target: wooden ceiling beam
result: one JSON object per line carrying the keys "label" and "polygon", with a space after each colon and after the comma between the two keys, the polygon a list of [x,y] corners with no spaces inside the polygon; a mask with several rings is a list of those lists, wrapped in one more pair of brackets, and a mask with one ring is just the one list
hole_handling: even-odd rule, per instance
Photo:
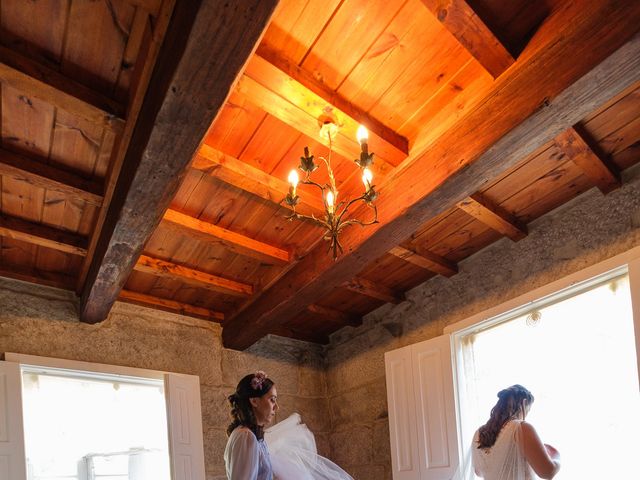
{"label": "wooden ceiling beam", "polygon": [[389,303],[397,304],[402,303],[405,299],[404,294],[396,292],[389,288],[383,285],[375,283],[362,277],[355,277],[341,285],[345,288],[349,290],[369,297],[378,300]]}
{"label": "wooden ceiling beam", "polygon": [[298,340],[325,345],[329,343],[329,339],[328,335],[324,334],[312,333],[296,329],[292,329],[288,327],[284,326],[279,326],[271,332],[272,334],[288,338],[292,338]]}
{"label": "wooden ceiling beam", "polygon": [[[245,74],[240,79],[237,85],[237,91],[263,110],[310,138],[328,146],[328,141],[320,137],[319,133],[320,129],[318,118],[326,111],[318,105],[312,105],[308,106],[291,103],[288,96],[286,98],[271,90],[260,82],[261,80]],[[360,146],[355,135],[351,137],[348,132],[340,130],[332,141],[332,149],[347,159],[352,160],[359,158],[360,154]],[[383,146],[370,138],[369,143],[369,150],[375,153],[373,171],[376,178],[382,178],[388,176],[403,159],[393,163],[388,159],[379,155],[378,147]],[[327,103],[323,101],[322,105],[326,107]],[[344,121],[339,118],[339,122]]]}
{"label": "wooden ceiling beam", "polygon": [[69,232],[41,224],[32,222],[0,213],[0,236],[11,238],[44,247],[76,255],[86,256],[88,240],[85,237]]}
{"label": "wooden ceiling beam", "polygon": [[119,172],[108,211],[99,227],[99,236],[93,238],[90,245],[91,259],[83,284],[80,305],[80,317],[83,322],[96,323],[105,319],[135,266],[144,246],[156,228],[177,191],[200,143],[227,99],[248,58],[253,52],[271,18],[278,0],[248,0],[241,2],[229,2],[225,0],[203,0],[199,2],[183,1],[176,3],[136,124]]}
{"label": "wooden ceiling beam", "polygon": [[336,309],[316,304],[312,304],[307,307],[308,311],[323,317],[323,318],[338,324],[354,326],[358,326],[362,324],[362,316],[350,314]]}
{"label": "wooden ceiling beam", "polygon": [[[289,191],[288,183],[242,161],[213,148],[209,145],[203,144],[192,162],[191,167],[197,170],[213,176],[228,184],[274,203],[281,204]],[[317,195],[300,195],[300,202],[296,208],[300,214],[320,216],[325,216],[323,201]]]}
{"label": "wooden ceiling beam", "polygon": [[416,251],[400,246],[398,246],[391,249],[388,253],[404,260],[428,271],[448,277],[455,275],[458,271],[457,264],[448,260],[445,258],[431,252],[423,250],[419,253]]}
{"label": "wooden ceiling beam", "polygon": [[376,154],[395,165],[400,163],[408,156],[409,150],[408,140],[325,85],[299,66],[259,46],[257,54],[253,56],[248,65],[245,74],[281,96],[298,107],[307,111],[312,117],[317,118],[327,106],[333,107],[333,112],[342,124],[340,130],[348,139],[356,139],[357,130],[360,124],[366,126],[370,135],[370,143],[376,146]]}
{"label": "wooden ceiling beam", "polygon": [[76,81],[63,75],[56,71],[33,61],[5,47],[0,46],[0,81],[28,95],[39,99],[99,126],[110,129],[116,133],[121,132],[124,125],[124,107],[112,99],[92,90]]}
{"label": "wooden ceiling beam", "polygon": [[103,201],[101,183],[94,180],[88,180],[76,174],[71,173],[25,156],[0,148],[0,175],[5,175],[28,183],[33,186],[55,191],[96,206],[101,206]]}
{"label": "wooden ceiling beam", "polygon": [[587,133],[577,125],[568,129],[562,133],[554,140],[556,144],[567,157],[574,162],[593,183],[600,189],[604,195],[620,187],[622,183],[619,172],[599,151],[595,143],[589,138]]}
{"label": "wooden ceiling beam", "polygon": [[73,277],[65,274],[54,272],[50,272],[33,268],[29,269],[25,269],[21,267],[4,265],[0,265],[0,276],[30,283],[52,287],[67,290],[73,290],[76,279]]}
{"label": "wooden ceiling beam", "polygon": [[166,225],[178,227],[179,229],[187,231],[193,236],[204,242],[211,244],[218,244],[222,245],[229,250],[235,253],[257,259],[263,262],[273,263],[281,265],[288,263],[291,259],[291,255],[288,251],[256,240],[218,226],[184,214],[175,210],[168,209],[163,217],[163,221]]}
{"label": "wooden ceiling beam", "polygon": [[442,24],[458,41],[494,78],[498,77],[516,61],[508,50],[476,13],[466,0],[422,0],[423,4],[431,11]]}
{"label": "wooden ceiling beam", "polygon": [[120,293],[118,300],[129,303],[163,310],[182,315],[194,317],[219,323],[224,322],[224,315],[223,313],[173,300],[162,298],[133,291],[123,289]]}
{"label": "wooden ceiling beam", "polygon": [[124,0],[128,3],[136,7],[141,8],[147,12],[152,16],[157,16],[160,10],[162,0]]}
{"label": "wooden ceiling beam", "polygon": [[[93,266],[95,254],[103,245],[98,245],[103,239],[103,231],[111,228],[112,217],[109,217],[109,207],[115,194],[121,195],[122,185],[118,183],[136,126],[140,123],[142,109],[144,101],[159,55],[163,51],[162,46],[172,18],[179,18],[174,13],[175,0],[162,0],[159,15],[147,25],[152,27],[150,37],[143,33],[142,43],[139,47],[144,49],[145,53],[142,57],[137,53],[133,52],[129,49],[136,43],[140,33],[137,28],[131,31],[124,53],[123,62],[128,58],[131,62],[136,57],[136,65],[131,73],[132,89],[127,95],[128,99],[125,127],[119,139],[115,142],[104,184],[104,199],[103,206],[99,209],[90,238],[88,251],[79,273],[76,288],[76,292],[80,295],[87,285],[87,278],[90,270]],[[145,133],[136,133],[136,141],[142,144],[145,140]],[[152,108],[147,105],[145,109],[145,115],[151,118],[154,114]],[[180,27],[180,22],[175,20],[176,28],[182,28],[184,39],[188,35],[186,27]],[[128,166],[126,170],[130,176],[135,169],[135,159],[128,162],[133,162],[134,166]],[[159,74],[153,79],[158,82],[162,80]],[[134,16],[134,24],[141,26]],[[193,6],[199,5],[199,0]],[[136,11],[136,17],[141,14]],[[168,45],[165,50],[171,50]],[[167,59],[169,54],[164,54]],[[177,38],[181,42],[183,38]],[[159,105],[161,100],[157,99]]]}
{"label": "wooden ceiling beam", "polygon": [[475,193],[458,203],[457,207],[494,230],[508,237],[513,241],[517,241],[523,238],[528,234],[526,225],[522,224],[516,217],[497,205],[489,199],[479,193]]}
{"label": "wooden ceiling beam", "polygon": [[201,271],[182,266],[174,263],[154,258],[141,254],[134,268],[135,271],[151,274],[158,277],[173,279],[197,284],[206,289],[216,292],[237,296],[249,296],[253,294],[253,286]]}
{"label": "wooden ceiling beam", "polygon": [[524,158],[640,79],[640,3],[619,3],[612,0],[599,0],[590,3],[589,10],[574,3],[565,4],[546,20],[518,61],[500,77],[484,99],[427,147],[413,153],[404,166],[379,187],[380,195],[377,201],[380,223],[361,229],[347,229],[340,234],[345,253],[332,262],[323,248],[315,248],[279,280],[225,323],[222,340],[227,348],[243,349],[305,309],[308,304],[316,303],[399,243],[412,235],[417,225],[425,223],[481,189],[490,179],[497,178]]}

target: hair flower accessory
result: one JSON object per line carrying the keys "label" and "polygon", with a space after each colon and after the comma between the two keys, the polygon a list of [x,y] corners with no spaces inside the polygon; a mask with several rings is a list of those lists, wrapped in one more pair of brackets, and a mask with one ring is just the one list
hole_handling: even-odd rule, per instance
{"label": "hair flower accessory", "polygon": [[255,390],[261,390],[264,382],[267,377],[266,373],[263,371],[257,371],[251,381],[251,387]]}

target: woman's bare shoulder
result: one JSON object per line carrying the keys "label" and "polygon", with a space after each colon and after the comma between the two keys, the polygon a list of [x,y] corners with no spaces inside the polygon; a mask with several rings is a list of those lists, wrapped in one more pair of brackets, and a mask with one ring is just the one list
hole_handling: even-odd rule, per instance
{"label": "woman's bare shoulder", "polygon": [[520,427],[523,432],[524,433],[532,435],[535,434],[537,437],[537,432],[534,426],[526,421],[523,420],[518,423],[520,423]]}

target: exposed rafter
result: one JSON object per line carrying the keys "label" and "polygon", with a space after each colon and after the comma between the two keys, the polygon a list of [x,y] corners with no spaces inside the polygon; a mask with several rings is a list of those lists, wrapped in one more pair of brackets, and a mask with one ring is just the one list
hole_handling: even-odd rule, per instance
{"label": "exposed rafter", "polygon": [[365,232],[355,229],[344,231],[341,240],[346,252],[334,262],[328,262],[323,248],[312,251],[274,285],[227,322],[223,330],[223,340],[227,347],[243,349],[305,309],[308,304],[317,302],[362,269],[373,259],[378,258],[414,232],[416,224],[423,224],[481,189],[487,179],[497,177],[602,104],[640,79],[640,35],[636,36],[640,22],[640,4],[612,3],[603,0],[586,9],[574,4],[568,5],[547,19],[518,62],[505,72],[482,102],[426,148],[415,152],[404,168],[381,185],[378,203],[380,224],[372,226]]}
{"label": "exposed rafter", "polygon": [[[80,317],[83,322],[96,323],[105,319],[133,269],[144,246],[160,221],[178,189],[199,144],[225,102],[238,76],[262,35],[273,13],[278,0],[253,0],[241,2],[230,2],[219,0],[204,0],[200,2],[177,2],[141,110],[139,118],[120,172],[108,213],[95,244],[80,303]],[[183,127],[176,132],[175,125]]]}
{"label": "exposed rafter", "polygon": [[158,277],[179,279],[188,283],[193,283],[197,284],[203,288],[213,291],[238,296],[248,296],[253,294],[253,286],[232,280],[216,275],[186,267],[170,262],[150,257],[145,255],[141,255],[133,270],[151,274]]}
{"label": "exposed rafter", "polygon": [[[280,204],[287,195],[289,188],[288,183],[244,162],[213,148],[209,145],[203,144],[192,162],[191,167],[195,169],[216,177],[222,181],[269,201]],[[300,213],[319,216],[324,215],[324,207],[320,198],[315,195],[301,195],[297,209]]]}
{"label": "exposed rafter", "polygon": [[17,154],[0,148],[0,175],[6,175],[16,179],[23,180],[34,186],[53,190],[96,206],[100,206],[103,199],[101,195],[102,185],[95,181],[88,180],[75,174],[71,173],[32,159],[26,156]]}
{"label": "exposed rafter", "polygon": [[128,290],[121,290],[118,300],[139,305],[163,310],[182,315],[190,316],[216,322],[224,322],[224,315],[223,313],[173,300],[157,297]]}
{"label": "exposed rafter", "polygon": [[526,225],[522,224],[517,218],[484,196],[478,193],[474,194],[458,203],[457,207],[461,209],[470,215],[494,230],[506,236],[515,241],[522,239],[527,235],[527,230]]}
{"label": "exposed rafter", "polygon": [[[172,18],[178,18],[179,9],[174,16],[175,0],[162,0],[159,12],[153,22],[152,34],[148,41],[143,41],[146,52],[144,56],[137,55],[137,60],[132,72],[135,77],[135,86],[133,91],[128,94],[129,100],[127,106],[126,122],[122,133],[111,154],[111,160],[104,187],[104,206],[100,208],[90,240],[87,255],[81,267],[76,288],[77,293],[81,293],[86,286],[86,282],[96,251],[104,246],[98,245],[103,237],[103,230],[111,228],[108,207],[112,202],[123,169],[123,165],[136,127],[140,123],[143,101],[148,89],[157,59],[160,53],[167,29]],[[126,61],[130,53],[129,48],[139,33],[134,29],[130,34],[122,61]],[[188,34],[189,25],[183,25],[177,19],[176,28],[181,30],[185,39]],[[157,76],[154,81],[169,81]],[[148,106],[145,115],[152,116]],[[139,133],[136,141],[141,142]],[[170,54],[164,54],[168,59]],[[160,75],[168,76],[166,72]],[[188,24],[192,21],[186,20]]]}
{"label": "exposed rafter", "polygon": [[362,324],[362,317],[344,312],[336,309],[316,304],[312,304],[307,307],[308,311],[323,317],[323,318],[332,322],[344,325],[357,326]]}
{"label": "exposed rafter", "polygon": [[516,61],[513,56],[465,0],[422,0],[423,4],[432,12],[443,25],[476,60],[495,78],[499,76]]}
{"label": "exposed rafter", "polygon": [[117,133],[121,131],[124,125],[124,108],[113,100],[92,90],[70,78],[66,77],[52,69],[36,63],[0,45],[0,81],[28,95],[37,98],[90,122],[110,129]]}
{"label": "exposed rafter", "polygon": [[[272,90],[266,85],[268,76],[261,70],[254,72],[256,64],[267,66],[273,71],[282,73],[263,59],[259,57],[254,57],[247,67],[247,71],[240,79],[237,85],[238,92],[246,97],[261,109],[309,137],[328,145],[328,141],[319,137],[319,131],[318,118],[324,113],[328,103],[321,99],[311,102],[305,96],[319,98],[313,93],[305,89],[304,94],[297,98],[288,92],[286,98],[279,93]],[[355,132],[351,136],[351,128],[340,130],[337,136],[332,139],[332,149],[348,159],[357,159],[360,154],[360,146],[357,141]],[[375,172],[378,177],[384,177],[390,174],[396,166],[406,158],[406,154],[396,155],[395,159],[382,157],[378,146],[383,147],[370,138],[371,149],[376,153],[375,166]],[[338,115],[338,123],[344,123],[343,118]],[[352,120],[346,124],[350,126],[356,122]]]}
{"label": "exposed rafter", "polygon": [[608,193],[621,186],[621,179],[618,171],[596,148],[591,146],[594,143],[588,138],[588,134],[577,125],[568,129],[555,138],[555,142],[560,149],[565,153],[604,194]]}
{"label": "exposed rafter", "polygon": [[238,233],[198,219],[184,214],[175,210],[170,209],[166,211],[162,221],[169,225],[187,231],[195,237],[205,242],[212,244],[221,244],[226,248],[236,253],[258,259],[260,261],[279,264],[284,264],[290,262],[291,256],[288,251],[256,240]]}
{"label": "exposed rafter", "polygon": [[312,333],[295,329],[290,328],[285,326],[280,326],[271,333],[284,337],[293,338],[314,343],[323,344],[329,344],[329,339],[328,335],[324,334]]}
{"label": "exposed rafter", "polygon": [[0,265],[0,276],[36,284],[48,286],[65,290],[73,290],[75,282],[75,278],[65,274],[55,272],[51,272],[33,268],[29,269],[25,269],[17,266]]}
{"label": "exposed rafter", "polygon": [[126,0],[126,2],[134,6],[141,8],[153,16],[157,15],[160,9],[161,3],[162,5],[162,0]]}
{"label": "exposed rafter", "polygon": [[328,105],[333,106],[333,111],[342,123],[341,132],[349,139],[355,139],[358,127],[361,123],[369,129],[371,145],[376,145],[377,155],[387,159],[393,164],[398,164],[408,156],[409,151],[408,140],[347,100],[329,88],[299,66],[277,56],[263,48],[259,48],[257,54],[252,58],[247,67],[246,74],[287,99],[290,102],[316,116]]}
{"label": "exposed rafter", "polygon": [[388,251],[389,253],[408,262],[426,270],[448,277],[455,275],[458,271],[457,265],[443,257],[427,251],[422,251],[419,253],[413,250],[401,246],[397,246]]}
{"label": "exposed rafter", "polygon": [[343,283],[343,287],[351,291],[359,293],[368,297],[390,303],[398,304],[405,300],[403,293],[396,292],[389,288],[383,285],[377,284],[361,277],[356,277]]}
{"label": "exposed rafter", "polygon": [[60,251],[77,255],[86,255],[87,239],[78,235],[41,224],[10,216],[4,214],[0,214],[0,236],[6,237],[53,249]]}

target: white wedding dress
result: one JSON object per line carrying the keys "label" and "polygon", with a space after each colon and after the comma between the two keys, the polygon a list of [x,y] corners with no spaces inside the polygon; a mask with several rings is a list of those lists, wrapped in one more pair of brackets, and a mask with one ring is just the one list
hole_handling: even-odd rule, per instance
{"label": "white wedding dress", "polygon": [[275,480],[354,480],[351,476],[331,461],[317,454],[316,444],[313,434],[302,421],[299,414],[294,414],[265,431],[265,439],[268,447]]}
{"label": "white wedding dress", "polygon": [[538,478],[526,460],[519,446],[519,441],[521,433],[521,420],[511,420],[504,425],[499,434],[494,445],[487,449],[477,449],[478,432],[475,433],[470,454],[472,462],[467,461],[469,456],[467,454],[466,470],[462,476],[454,477],[466,480],[477,478],[474,474],[474,469],[484,480],[537,480]]}

